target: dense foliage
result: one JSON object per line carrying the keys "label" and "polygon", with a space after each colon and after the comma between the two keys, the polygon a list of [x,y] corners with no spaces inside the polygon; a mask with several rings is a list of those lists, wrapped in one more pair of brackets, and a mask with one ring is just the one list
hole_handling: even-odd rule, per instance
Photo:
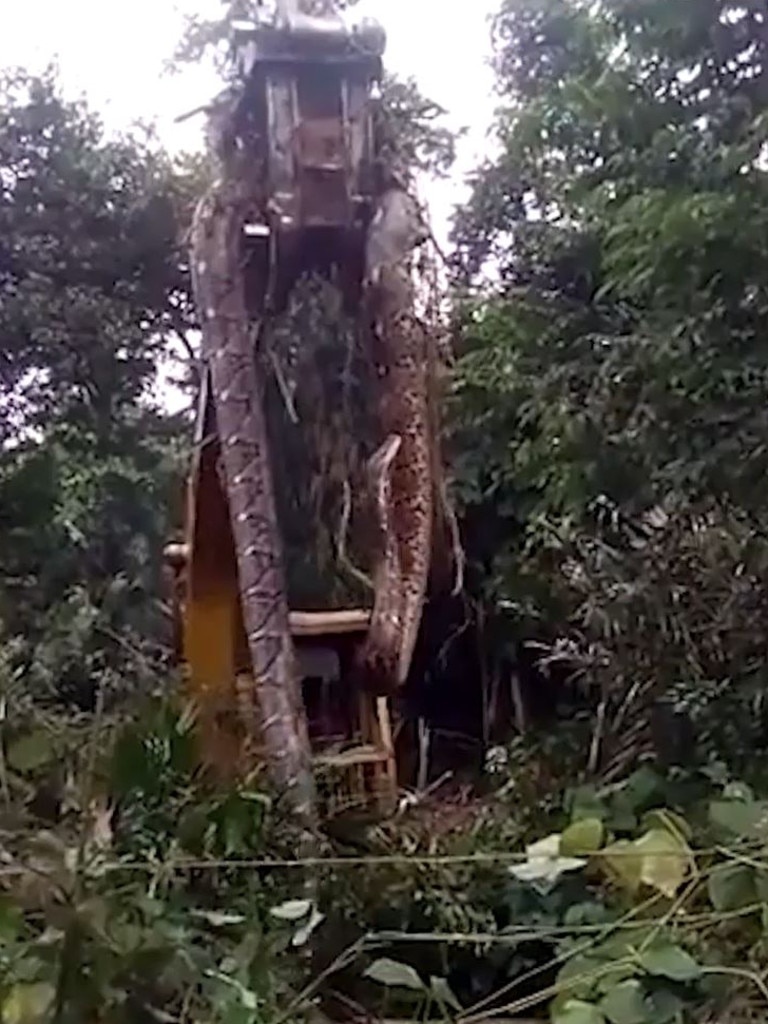
{"label": "dense foliage", "polygon": [[3,342],[0,382],[0,622],[15,651],[10,671],[40,698],[62,697],[84,707],[92,706],[95,686],[114,690],[152,684],[159,648],[168,629],[159,601],[160,553],[172,517],[178,515],[179,468],[186,427],[165,414],[157,390],[157,365],[170,340],[190,326],[185,271],[178,246],[195,185],[175,169],[150,137],[106,138],[94,113],[61,97],[52,72],[39,79],[10,71],[0,82],[0,326]]}
{"label": "dense foliage", "polygon": [[[765,13],[762,3],[610,0],[596,4],[556,0],[522,0],[503,4],[495,28],[496,64],[502,101],[496,127],[500,154],[476,171],[470,204],[458,214],[455,230],[461,283],[467,295],[455,419],[461,455],[458,469],[468,517],[483,542],[476,552],[481,587],[494,607],[512,607],[497,625],[512,639],[526,636],[546,641],[592,690],[605,733],[643,716],[666,695],[677,709],[708,708],[711,722],[736,713],[745,743],[727,754],[750,756],[766,734],[755,727],[765,677],[762,662],[766,561],[763,484],[766,474],[765,350],[768,181],[765,172]],[[698,734],[701,757],[712,754],[711,729]]]}

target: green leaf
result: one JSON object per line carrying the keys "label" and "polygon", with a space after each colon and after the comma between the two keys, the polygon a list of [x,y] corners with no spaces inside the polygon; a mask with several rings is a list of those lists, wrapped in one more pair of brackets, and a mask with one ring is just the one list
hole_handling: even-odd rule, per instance
{"label": "green leaf", "polygon": [[591,995],[597,979],[604,964],[598,959],[579,954],[568,959],[559,972],[557,978],[558,988],[564,993],[572,998],[585,999]]}
{"label": "green leaf", "polygon": [[577,928],[588,925],[604,924],[616,920],[616,913],[597,900],[586,900],[588,901],[573,904],[567,908],[562,922],[566,927]]}
{"label": "green leaf", "polygon": [[618,832],[628,832],[637,829],[638,819],[631,800],[624,792],[617,792],[611,801],[610,814],[608,818],[608,824],[611,830]]}
{"label": "green leaf", "polygon": [[601,860],[604,868],[611,878],[629,892],[633,894],[639,889],[641,882],[642,859],[636,849],[635,844],[627,840],[621,840],[605,848],[602,853]]}
{"label": "green leaf", "polygon": [[687,844],[676,836],[662,829],[652,829],[634,843],[635,849],[641,857],[640,880],[670,898],[674,897],[688,874],[694,867],[693,857]]}
{"label": "green leaf", "polygon": [[54,752],[49,735],[46,730],[39,729],[19,738],[10,744],[7,754],[7,760],[10,767],[22,774],[34,772],[52,762],[54,758]]}
{"label": "green leaf", "polygon": [[758,902],[758,894],[755,879],[755,869],[748,865],[733,863],[726,863],[717,866],[710,875],[708,881],[708,892],[713,906],[718,912],[738,910]]}
{"label": "green leaf", "polygon": [[671,945],[649,950],[640,955],[640,965],[650,974],[667,978],[674,981],[687,982],[699,979],[703,972],[701,966],[684,950],[677,946]]}
{"label": "green leaf", "polygon": [[629,979],[619,983],[604,996],[599,1005],[601,1010],[607,1019],[613,1024],[646,1024],[649,1020],[644,1003],[643,987],[636,979]]}
{"label": "green leaf", "polygon": [[364,972],[364,976],[388,988],[401,988],[421,992],[425,991],[425,986],[416,970],[410,965],[388,958],[380,958],[373,962]]}
{"label": "green leaf", "polygon": [[678,995],[666,988],[660,988],[646,995],[647,1020],[652,1024],[681,1024],[682,1019],[683,1001]]}
{"label": "green leaf", "polygon": [[55,996],[55,987],[48,983],[19,984],[12,988],[2,1006],[2,1019],[5,1024],[43,1024],[47,1017]]}
{"label": "green leaf", "polygon": [[604,1024],[606,1018],[595,1005],[575,999],[570,999],[559,1008],[553,1009],[552,1024]]}
{"label": "green leaf", "polygon": [[605,831],[602,821],[596,818],[586,818],[573,823],[561,834],[560,851],[565,856],[588,856],[598,851],[601,847],[604,840]]}
{"label": "green leaf", "polygon": [[711,822],[719,828],[739,838],[751,838],[760,837],[768,833],[768,803],[762,802],[745,802],[738,800],[719,800],[710,802],[709,813]]}
{"label": "green leaf", "polygon": [[0,896],[0,944],[9,944],[16,940],[23,926],[24,918],[20,909],[11,899],[6,896]]}
{"label": "green leaf", "polygon": [[622,788],[625,795],[631,803],[634,812],[640,812],[651,800],[660,795],[663,789],[663,783],[659,775],[649,767],[644,765],[629,776]]}
{"label": "green leaf", "polygon": [[670,832],[685,842],[690,842],[693,837],[693,830],[686,820],[680,815],[666,808],[650,810],[643,818],[644,827],[649,830],[654,829],[662,829]]}
{"label": "green leaf", "polygon": [[570,807],[571,822],[575,822],[586,819],[597,819],[603,821],[607,814],[607,810],[602,800],[593,786],[583,785],[568,792],[565,799],[566,805]]}
{"label": "green leaf", "polygon": [[620,983],[636,976],[639,972],[639,968],[635,960],[627,958],[617,960],[608,966],[603,963],[603,971],[595,983],[595,991],[603,996]]}
{"label": "green leaf", "polygon": [[753,876],[758,900],[764,903],[768,903],[768,869],[755,867]]}
{"label": "green leaf", "polygon": [[430,977],[430,990],[433,996],[444,1006],[455,1010],[461,1012],[463,1008],[454,994],[445,978],[436,976]]}

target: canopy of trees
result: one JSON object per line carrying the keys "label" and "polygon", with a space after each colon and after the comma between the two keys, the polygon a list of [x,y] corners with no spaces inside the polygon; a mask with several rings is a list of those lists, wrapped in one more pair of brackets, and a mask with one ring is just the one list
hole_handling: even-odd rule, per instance
{"label": "canopy of trees", "polygon": [[63,101],[52,74],[33,79],[21,72],[6,74],[0,83],[0,428],[0,620],[15,652],[15,666],[39,697],[62,695],[88,707],[96,683],[115,689],[149,681],[165,626],[158,604],[162,545],[178,506],[180,455],[187,431],[165,414],[156,390],[157,362],[172,337],[190,326],[181,232],[194,192],[150,138],[106,139],[96,116],[80,104]]}
{"label": "canopy of trees", "polygon": [[[456,400],[460,486],[482,547],[477,581],[493,602],[512,602],[502,632],[542,634],[616,712],[631,700],[693,701],[701,713],[709,700],[745,701],[735,733],[756,740],[753,700],[766,684],[762,660],[766,573],[764,484],[767,466],[765,389],[766,259],[766,15],[762,3],[616,0],[595,5],[558,0],[524,0],[503,4],[495,28],[497,76],[502,100],[496,126],[501,155],[476,171],[470,203],[456,215],[455,236],[462,289],[467,292]],[[710,710],[724,726],[722,705]]]}

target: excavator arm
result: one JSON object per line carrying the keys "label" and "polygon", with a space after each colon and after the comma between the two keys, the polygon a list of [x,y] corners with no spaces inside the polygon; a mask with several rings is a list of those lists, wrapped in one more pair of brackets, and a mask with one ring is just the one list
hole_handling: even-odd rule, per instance
{"label": "excavator arm", "polygon": [[264,383],[255,349],[303,275],[314,271],[340,284],[347,310],[355,316],[375,368],[377,392],[371,396],[379,436],[369,466],[369,499],[377,520],[373,606],[356,619],[357,644],[351,662],[354,679],[376,701],[380,736],[389,729],[382,716],[386,699],[407,680],[426,595],[435,534],[437,479],[435,417],[430,414],[430,341],[427,327],[416,314],[415,254],[427,235],[418,208],[400,174],[388,165],[377,137],[375,107],[385,45],[384,30],[375,22],[346,23],[338,14],[308,15],[290,0],[281,0],[273,17],[234,26],[233,51],[239,84],[214,115],[212,130],[220,179],[198,208],[193,231],[192,262],[195,295],[202,329],[203,383],[188,496],[183,583],[183,649],[193,696],[200,707],[209,759],[236,769],[247,739],[257,734],[278,787],[291,794],[294,806],[308,821],[313,786],[292,629],[263,403]]}

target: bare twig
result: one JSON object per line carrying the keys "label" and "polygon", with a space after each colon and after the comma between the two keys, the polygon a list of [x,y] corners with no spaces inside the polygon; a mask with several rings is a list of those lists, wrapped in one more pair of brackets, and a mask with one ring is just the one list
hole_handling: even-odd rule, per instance
{"label": "bare twig", "polygon": [[347,540],[352,509],[352,496],[351,487],[348,480],[344,480],[342,487],[342,509],[336,542],[337,558],[339,565],[368,590],[374,591],[374,585],[372,579],[356,566],[347,555]]}
{"label": "bare twig", "polygon": [[289,418],[294,425],[298,425],[300,421],[290,389],[286,380],[278,357],[274,349],[269,348],[269,359],[272,366],[277,384],[287,413]]}

